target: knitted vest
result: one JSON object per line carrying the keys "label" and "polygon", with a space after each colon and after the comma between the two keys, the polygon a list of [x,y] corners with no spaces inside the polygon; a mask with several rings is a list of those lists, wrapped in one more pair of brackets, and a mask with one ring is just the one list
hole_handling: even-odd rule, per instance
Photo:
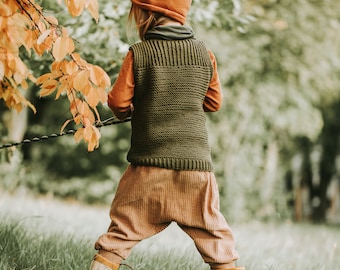
{"label": "knitted vest", "polygon": [[184,40],[149,40],[138,43],[131,46],[134,56],[134,67],[135,89],[133,102],[134,106],[131,122],[132,126],[131,145],[128,155],[128,161],[136,165],[153,166],[177,170],[190,170],[213,171],[207,131],[205,124],[206,118],[203,108],[203,102],[212,76],[213,68],[205,45],[201,42],[194,39],[186,39]]}

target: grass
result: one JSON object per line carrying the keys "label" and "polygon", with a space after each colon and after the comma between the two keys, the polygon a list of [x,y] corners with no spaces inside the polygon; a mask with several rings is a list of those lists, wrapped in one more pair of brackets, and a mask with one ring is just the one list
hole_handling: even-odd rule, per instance
{"label": "grass", "polygon": [[[80,240],[71,236],[62,235],[54,234],[50,235],[42,234],[38,231],[28,230],[22,225],[20,221],[7,220],[6,222],[2,222],[0,226],[0,270],[29,270],[38,269],[59,270],[57,269],[81,270],[88,269],[92,258],[94,254],[93,243],[87,239],[85,240]],[[130,259],[124,262],[129,265],[133,265],[133,269],[152,269],[156,270],[173,269],[181,269],[185,270],[196,269],[208,269],[203,266],[199,258],[189,254],[176,254],[176,251],[169,249],[157,254],[156,248],[150,245],[151,254],[148,250],[133,252]],[[122,266],[121,269],[129,269],[128,266]]]}
{"label": "grass", "polygon": [[0,264],[0,269],[5,270],[19,270],[48,269],[68,269],[72,270],[81,269],[87,269],[92,254],[89,242],[76,240],[69,238],[60,238],[59,235],[50,235],[40,234],[39,231],[27,230],[17,221],[7,221],[6,223],[2,222],[0,229],[0,251],[1,255]]}
{"label": "grass", "polygon": [[[27,198],[17,198],[13,199],[0,197],[0,270],[87,270],[94,254],[93,243],[100,233],[104,232],[108,224],[107,219],[107,209],[88,207],[58,201],[42,199],[34,200]],[[248,270],[340,270],[340,228],[321,225],[282,223],[278,224],[266,224],[253,222],[248,224],[230,224],[234,229],[241,258],[238,264],[246,266]],[[203,262],[190,239],[173,226],[159,235],[144,241],[135,248],[125,264],[132,265],[134,270],[206,270],[210,269]],[[129,269],[126,265],[121,270]]]}

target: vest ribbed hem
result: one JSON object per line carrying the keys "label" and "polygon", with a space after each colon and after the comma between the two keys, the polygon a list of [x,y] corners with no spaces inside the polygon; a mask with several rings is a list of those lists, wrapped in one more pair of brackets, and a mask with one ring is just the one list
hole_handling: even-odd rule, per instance
{"label": "vest ribbed hem", "polygon": [[141,166],[152,166],[169,169],[176,170],[184,170],[207,171],[213,171],[213,166],[211,161],[205,160],[194,160],[190,159],[172,158],[154,158],[136,159],[132,160],[131,158],[128,158],[128,160],[131,164]]}

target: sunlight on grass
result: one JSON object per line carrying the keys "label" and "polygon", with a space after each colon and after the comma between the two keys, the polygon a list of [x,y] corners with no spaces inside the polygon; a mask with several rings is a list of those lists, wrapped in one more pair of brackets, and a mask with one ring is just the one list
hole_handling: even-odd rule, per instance
{"label": "sunlight on grass", "polygon": [[249,270],[260,270],[264,269],[277,270],[326,270],[324,269],[334,270],[339,269],[340,261],[340,232],[339,228],[322,225],[300,224],[293,224],[289,223],[283,224],[274,224],[252,223],[251,224],[243,225],[236,230],[236,236],[238,240],[238,248],[242,255],[241,262],[247,265]]}

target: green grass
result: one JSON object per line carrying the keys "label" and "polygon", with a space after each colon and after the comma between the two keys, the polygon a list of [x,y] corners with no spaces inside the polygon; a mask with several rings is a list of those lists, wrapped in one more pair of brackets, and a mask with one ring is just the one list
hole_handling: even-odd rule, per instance
{"label": "green grass", "polygon": [[[7,220],[2,222],[0,226],[0,270],[31,270],[35,269],[62,270],[80,270],[88,269],[92,258],[95,253],[93,249],[93,243],[87,239],[82,241],[71,236],[54,234],[50,235],[29,229],[24,228],[20,221]],[[131,257],[125,263],[132,266],[135,269],[152,269],[156,270],[167,269],[181,269],[185,270],[196,269],[207,269],[202,263],[199,257],[195,256],[189,252],[188,254],[176,254],[176,252],[170,249],[166,251],[157,254],[155,247],[150,246],[151,253],[147,250],[142,251],[138,249],[132,253]],[[119,269],[129,269],[129,266],[123,266]]]}
{"label": "green grass", "polygon": [[[335,270],[340,268],[340,253],[337,245],[340,239],[340,230],[323,226],[293,225],[279,226],[258,224],[249,226],[247,231],[243,225],[242,231],[246,234],[239,238],[244,240],[249,236],[239,247],[242,256],[242,260],[249,270]],[[45,269],[52,270],[88,270],[91,259],[95,252],[93,248],[93,242],[88,239],[81,239],[64,234],[49,234],[26,228],[25,222],[4,219],[0,226],[0,270],[41,270]],[[138,246],[133,251],[126,264],[131,265],[134,269],[147,270],[205,270],[209,269],[202,261],[197,253],[190,249],[179,252],[178,250],[159,246],[150,244]],[[129,269],[126,265],[120,269]]]}
{"label": "green grass", "polygon": [[31,229],[28,230],[23,227],[19,221],[2,221],[0,228],[0,252],[1,256],[0,261],[0,268],[1,270],[52,269],[86,269],[92,255],[90,244],[87,242],[64,237],[60,238],[60,235],[47,235]]}
{"label": "green grass", "polygon": [[[51,199],[35,199],[19,197],[8,197],[0,196],[0,270],[88,270],[92,258],[95,253],[93,246],[94,242],[100,234],[104,232],[108,224],[107,208],[96,208],[58,201]],[[248,224],[231,224],[237,238],[237,248],[241,256],[238,264],[245,266],[249,270],[340,270],[340,227],[323,225],[297,224],[285,222],[268,224],[252,222]],[[208,266],[204,264],[190,239],[179,231],[175,226],[167,230],[159,237],[148,239],[135,247],[131,255],[125,262],[136,270],[209,270]],[[121,270],[129,269],[126,265]]]}

